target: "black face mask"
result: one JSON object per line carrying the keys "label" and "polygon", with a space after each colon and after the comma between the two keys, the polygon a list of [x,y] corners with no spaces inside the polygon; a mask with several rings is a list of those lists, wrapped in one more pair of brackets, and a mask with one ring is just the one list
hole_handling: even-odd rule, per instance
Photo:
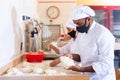
{"label": "black face mask", "polygon": [[67,34],[69,35],[73,38],[75,38],[76,34],[76,31],[73,30]]}
{"label": "black face mask", "polygon": [[77,31],[81,33],[87,32],[85,33],[87,33],[89,28],[86,27],[86,20],[88,19],[85,19],[85,21],[84,25],[77,27],[76,28]]}

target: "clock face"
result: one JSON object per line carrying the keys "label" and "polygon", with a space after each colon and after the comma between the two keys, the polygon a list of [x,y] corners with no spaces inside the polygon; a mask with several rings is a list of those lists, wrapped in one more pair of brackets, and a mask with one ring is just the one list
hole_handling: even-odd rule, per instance
{"label": "clock face", "polygon": [[47,16],[51,19],[55,19],[59,17],[60,12],[58,7],[54,6],[50,6],[47,10]]}

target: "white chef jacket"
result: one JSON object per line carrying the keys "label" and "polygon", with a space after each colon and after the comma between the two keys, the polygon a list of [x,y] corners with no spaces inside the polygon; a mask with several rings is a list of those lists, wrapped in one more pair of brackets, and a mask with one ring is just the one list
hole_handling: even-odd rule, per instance
{"label": "white chef jacket", "polygon": [[[51,44],[57,48],[59,49],[59,56],[66,54],[65,53],[78,54],[74,51],[77,51],[74,49],[78,49],[76,48],[77,46],[76,47],[77,44],[76,39],[72,39],[74,38],[70,39],[68,43],[65,45],[61,47],[59,47],[57,46],[57,42],[52,42]],[[54,53],[54,50],[53,51]]]}
{"label": "white chef jacket", "polygon": [[74,39],[72,38],[66,45],[60,48],[59,49],[59,54],[62,55],[66,53],[70,53],[75,54],[77,53],[75,52],[77,48],[77,44],[76,39]]}
{"label": "white chef jacket", "polygon": [[[78,38],[74,39],[72,38],[66,45],[60,48],[59,49],[59,54],[60,56],[66,53],[74,54],[78,54],[77,53],[76,51],[78,50],[76,50],[77,48],[77,43],[78,43],[76,39]],[[74,61],[75,65],[81,66],[81,62]]]}
{"label": "white chef jacket", "polygon": [[116,80],[114,66],[114,49],[115,39],[113,35],[112,35],[108,29],[103,26],[99,24],[94,21],[93,20],[92,26],[89,28],[88,33],[79,33],[76,40],[78,42],[77,49],[77,53],[80,55],[81,59],[81,64],[83,67],[92,66],[95,71],[96,72],[89,73],[91,72],[84,72],[83,74],[89,75],[90,76],[90,80]]}

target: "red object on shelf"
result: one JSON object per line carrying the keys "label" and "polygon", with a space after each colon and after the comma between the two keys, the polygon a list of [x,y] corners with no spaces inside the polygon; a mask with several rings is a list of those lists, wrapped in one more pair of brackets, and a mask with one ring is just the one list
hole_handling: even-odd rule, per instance
{"label": "red object on shelf", "polygon": [[43,61],[44,53],[45,52],[27,52],[25,55],[25,56],[27,60],[27,62],[42,62]]}
{"label": "red object on shelf", "polygon": [[64,37],[68,35],[66,34],[61,34],[60,37]]}

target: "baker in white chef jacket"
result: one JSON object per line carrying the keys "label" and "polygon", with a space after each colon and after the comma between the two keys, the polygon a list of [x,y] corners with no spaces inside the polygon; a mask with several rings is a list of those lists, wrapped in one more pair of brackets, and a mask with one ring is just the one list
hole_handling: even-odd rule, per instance
{"label": "baker in white chef jacket", "polygon": [[78,51],[78,53],[81,59],[81,63],[82,67],[78,66],[72,66],[68,69],[75,71],[83,72],[83,74],[88,75],[90,76],[90,80],[116,80],[114,66],[114,49],[115,39],[114,37],[111,33],[105,26],[101,25],[95,21],[94,21],[92,17],[95,16],[95,12],[90,7],[86,6],[78,6],[73,10],[72,17],[73,22],[77,25],[76,28],[76,29],[79,33],[77,37],[78,43],[77,47]]}
{"label": "baker in white chef jacket", "polygon": [[76,26],[73,22],[71,18],[67,23],[66,26],[66,27],[68,31],[68,35],[72,37],[71,38],[69,42],[64,46],[59,48],[56,47],[52,44],[49,45],[49,48],[54,50],[57,54],[62,55],[64,55],[66,53],[74,53],[76,48],[77,43],[76,42],[76,38],[77,34],[76,30]]}
{"label": "baker in white chef jacket", "polygon": [[60,48],[59,49],[59,54],[62,55],[66,53],[73,53],[74,54],[76,50],[75,51],[77,43],[76,42],[76,38],[78,33],[76,31],[76,26],[73,22],[71,18],[67,23],[66,25],[67,31],[68,29],[68,34],[71,38],[72,39],[68,42],[69,43],[64,46]]}
{"label": "baker in white chef jacket", "polygon": [[[76,54],[77,52],[76,53],[77,45],[76,39],[78,32],[76,32],[76,26],[73,22],[72,19],[69,19],[66,25],[66,27],[68,31],[68,35],[71,36],[71,40],[65,45],[62,47],[58,48],[56,47],[52,44],[49,45],[49,48],[54,50],[56,53],[57,54],[61,56],[65,54],[69,54],[73,54],[73,56],[77,56],[79,54]],[[53,63],[52,61],[50,66],[52,66],[52,67],[57,65],[60,61],[56,59],[55,61],[54,59]],[[81,58],[77,57],[79,58],[75,58],[77,59],[75,63],[79,63],[77,64],[80,65],[79,60]],[[66,55],[66,56],[67,56],[68,55]],[[69,57],[70,57],[70,56],[69,55]]]}

